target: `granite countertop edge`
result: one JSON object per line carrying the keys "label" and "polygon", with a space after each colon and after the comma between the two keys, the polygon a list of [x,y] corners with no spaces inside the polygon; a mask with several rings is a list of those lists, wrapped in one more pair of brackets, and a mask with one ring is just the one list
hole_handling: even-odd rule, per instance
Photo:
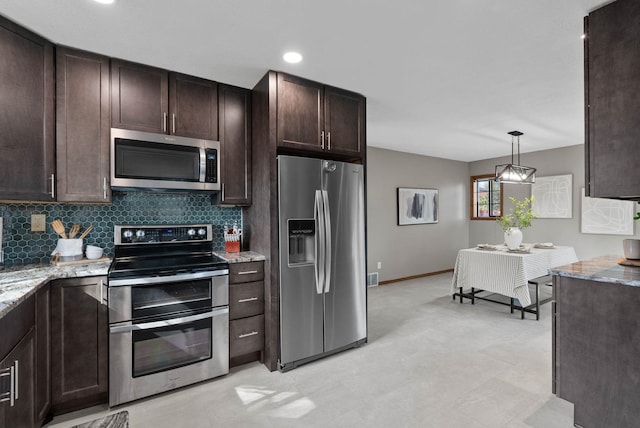
{"label": "granite countertop edge", "polygon": [[564,277],[631,286],[640,287],[640,267],[634,267],[618,265],[618,256],[607,255],[609,256],[602,256],[568,265],[556,267],[549,269],[550,274]]}
{"label": "granite countertop edge", "polygon": [[53,280],[58,279],[79,277],[100,276],[107,274],[111,259],[107,259],[96,262],[88,262],[84,264],[61,266],[53,266],[45,264],[35,264],[10,267],[0,272],[0,318],[4,317],[10,311],[21,303],[26,300],[44,285]]}
{"label": "granite countertop edge", "polygon": [[223,251],[214,251],[214,254],[220,257],[230,264],[239,263],[258,261],[262,261],[267,260],[265,256],[259,253],[251,251],[244,251],[236,253],[231,253]]}

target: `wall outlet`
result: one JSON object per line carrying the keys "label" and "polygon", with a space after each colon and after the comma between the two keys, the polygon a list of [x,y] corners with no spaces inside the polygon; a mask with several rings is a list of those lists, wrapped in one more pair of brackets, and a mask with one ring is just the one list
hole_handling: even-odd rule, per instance
{"label": "wall outlet", "polygon": [[382,263],[379,261],[377,264],[377,269],[381,269],[382,267]]}
{"label": "wall outlet", "polygon": [[46,215],[44,214],[32,214],[31,217],[31,231],[34,232],[45,232],[46,230]]}

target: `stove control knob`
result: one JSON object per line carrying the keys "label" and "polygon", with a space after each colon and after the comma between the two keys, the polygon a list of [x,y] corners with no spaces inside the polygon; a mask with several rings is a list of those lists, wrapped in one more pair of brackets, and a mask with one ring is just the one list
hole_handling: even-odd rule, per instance
{"label": "stove control knob", "polygon": [[133,231],[131,230],[124,230],[123,233],[123,237],[128,239],[132,238],[133,234]]}
{"label": "stove control knob", "polygon": [[206,234],[206,229],[204,228],[200,228],[198,231],[198,235],[202,237],[204,237]]}
{"label": "stove control knob", "polygon": [[141,229],[140,229],[136,231],[136,237],[139,238],[143,238],[145,235],[145,231]]}
{"label": "stove control knob", "polygon": [[196,233],[195,229],[191,228],[187,230],[187,234],[191,237],[193,237]]}

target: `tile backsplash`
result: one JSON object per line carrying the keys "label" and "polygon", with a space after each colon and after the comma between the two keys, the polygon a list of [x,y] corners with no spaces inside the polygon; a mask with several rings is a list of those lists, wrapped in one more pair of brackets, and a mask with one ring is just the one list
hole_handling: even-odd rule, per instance
{"label": "tile backsplash", "polygon": [[[236,221],[241,228],[242,216],[241,208],[231,207],[222,207],[211,205],[209,196],[189,193],[118,192],[114,192],[111,205],[73,204],[56,204],[20,203],[0,204],[0,215],[3,219],[3,235],[4,266],[32,263],[46,263],[51,259],[50,254],[56,246],[58,236],[53,230],[50,223],[57,218],[61,219],[67,229],[74,223],[82,224],[82,231],[91,224],[95,228],[84,240],[84,245],[95,245],[103,248],[108,256],[113,256],[113,224],[171,224],[204,223],[213,225],[213,250],[224,250],[223,228],[225,224],[230,226]],[[31,214],[46,214],[46,232],[31,232]]]}

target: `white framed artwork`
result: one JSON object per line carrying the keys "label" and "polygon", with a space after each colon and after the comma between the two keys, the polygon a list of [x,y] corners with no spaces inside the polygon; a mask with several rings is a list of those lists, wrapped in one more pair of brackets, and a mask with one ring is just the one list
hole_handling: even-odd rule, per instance
{"label": "white framed artwork", "polygon": [[585,197],[584,192],[584,188],[582,188],[582,200],[581,233],[588,234],[629,235],[634,235],[634,202],[600,198]]}
{"label": "white framed artwork", "polygon": [[532,186],[532,196],[534,196],[533,213],[539,218],[572,218],[572,174],[543,177],[536,177],[536,181]]}
{"label": "white framed artwork", "polygon": [[398,225],[406,225],[438,223],[438,189],[410,188],[397,188],[397,203]]}

